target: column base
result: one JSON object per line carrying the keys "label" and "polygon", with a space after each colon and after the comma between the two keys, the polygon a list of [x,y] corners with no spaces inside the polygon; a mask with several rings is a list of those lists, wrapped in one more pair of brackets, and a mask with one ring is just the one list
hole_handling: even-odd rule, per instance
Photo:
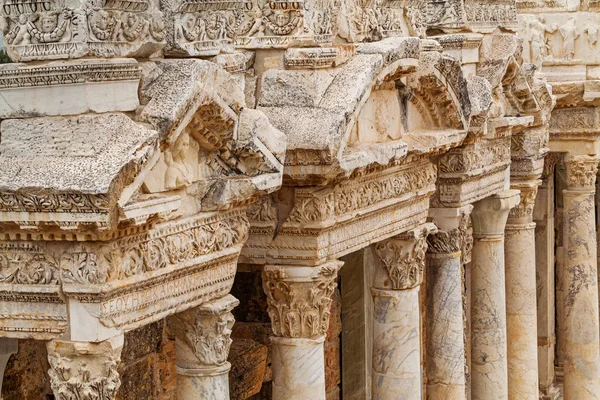
{"label": "column base", "polygon": [[212,368],[194,368],[196,369],[176,367],[177,375],[177,400],[194,400],[198,399],[213,400],[229,400],[229,387],[228,374],[232,364],[228,362],[223,365]]}

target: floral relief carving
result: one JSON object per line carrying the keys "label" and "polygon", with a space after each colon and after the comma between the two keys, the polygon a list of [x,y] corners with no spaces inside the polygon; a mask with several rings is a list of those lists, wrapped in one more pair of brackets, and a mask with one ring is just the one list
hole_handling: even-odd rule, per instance
{"label": "floral relief carving", "polygon": [[336,187],[332,191],[328,189],[316,192],[297,190],[296,199],[296,204],[287,221],[305,223],[324,221],[334,217],[342,215],[365,208],[386,200],[399,197],[409,193],[414,193],[435,183],[437,176],[435,166],[427,165],[422,167],[380,177],[374,177],[368,176],[357,184]]}
{"label": "floral relief carving", "polygon": [[171,229],[165,229],[161,235],[139,235],[118,240],[108,248],[97,251],[89,251],[73,252],[62,259],[62,275],[64,283],[93,284],[100,284],[118,280],[179,264],[207,254],[242,244],[247,240],[249,223],[245,215],[240,214],[230,218],[213,222],[202,223],[198,220],[193,226],[180,226],[181,232],[170,233]]}
{"label": "floral relief carving", "polygon": [[240,302],[230,295],[224,297],[194,308],[175,314],[169,318],[169,326],[172,333],[178,340],[179,346],[183,345],[186,351],[191,351],[202,368],[207,367],[218,367],[226,363],[232,341],[230,337],[235,320],[231,310]]}
{"label": "floral relief carving", "polygon": [[294,269],[303,267],[275,267],[274,269],[266,269],[263,273],[263,288],[267,296],[268,306],[268,311],[271,321],[274,336],[296,338],[313,338],[326,334],[328,329],[330,316],[330,308],[332,301],[332,296],[337,286],[337,272],[339,268],[339,263],[333,262],[319,267],[305,267],[307,269],[314,269],[310,276],[302,279],[292,278],[286,274],[286,268]]}
{"label": "floral relief carving", "polygon": [[414,288],[422,283],[425,264],[425,254],[427,250],[427,236],[433,229],[429,227],[407,232],[406,233],[379,243],[374,247],[377,255],[388,272],[394,290],[404,290]]}
{"label": "floral relief carving", "polygon": [[460,148],[452,149],[442,157],[439,162],[439,167],[440,173],[464,173],[495,165],[499,163],[508,163],[510,160],[510,141],[490,141],[486,140],[476,144],[476,147],[467,146]]}
{"label": "floral relief carving", "polygon": [[459,226],[457,228],[446,231],[440,229],[435,233],[429,234],[427,238],[428,252],[438,254],[447,254],[462,251],[465,247],[465,243],[467,240],[467,235],[468,225],[470,217],[469,213],[463,212],[460,218]]}
{"label": "floral relief carving", "polygon": [[[119,350],[100,355],[94,354],[91,360],[88,353],[84,359],[76,350],[69,354],[61,354],[62,352],[49,351],[48,357],[50,366],[49,374],[53,392],[57,400],[105,400],[114,399],[121,384],[120,376],[117,369],[120,362],[120,348]],[[90,346],[99,346],[91,344]]]}
{"label": "floral relief carving", "polygon": [[574,156],[565,159],[565,164],[567,168],[567,183],[570,188],[579,188],[594,189],[598,167],[599,160],[595,158],[586,156]]}
{"label": "floral relief carving", "polygon": [[54,285],[58,284],[58,265],[52,258],[33,246],[26,244],[21,245],[4,243],[6,244],[0,244],[0,283],[5,283],[31,285]]}
{"label": "floral relief carving", "polygon": [[512,189],[520,189],[520,201],[518,205],[512,208],[509,212],[509,218],[521,218],[534,215],[533,214],[535,203],[539,182],[537,182],[531,186],[516,186]]}

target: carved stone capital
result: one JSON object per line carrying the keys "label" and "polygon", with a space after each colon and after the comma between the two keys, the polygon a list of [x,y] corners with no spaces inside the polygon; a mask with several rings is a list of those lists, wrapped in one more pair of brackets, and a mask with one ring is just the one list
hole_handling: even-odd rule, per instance
{"label": "carved stone capital", "polygon": [[461,251],[465,248],[465,241],[469,223],[469,219],[473,206],[469,205],[461,208],[435,209],[430,209],[429,216],[438,228],[438,232],[430,234],[427,238],[428,248],[428,253],[439,254],[444,254],[455,253]]}
{"label": "carved stone capital", "polygon": [[[431,233],[435,233],[437,229],[434,224],[428,223],[417,228],[376,244],[375,251],[382,265],[386,270],[391,282],[391,289],[396,290],[406,290],[419,286],[422,282],[425,263],[425,255],[427,248],[427,236]],[[380,289],[389,289],[387,286]],[[379,286],[376,281],[374,286]]]}
{"label": "carved stone capital", "polygon": [[509,212],[509,210],[519,204],[520,200],[519,191],[515,190],[509,190],[493,195],[474,204],[474,208],[471,217],[473,225],[473,236],[484,236],[503,235]]}
{"label": "carved stone capital", "polygon": [[232,342],[230,337],[232,328],[235,321],[231,312],[240,302],[230,294],[226,296],[176,314],[169,318],[169,327],[176,340],[177,364],[178,368],[193,369],[212,369],[226,365],[230,346]]}
{"label": "carved stone capital", "polygon": [[598,172],[598,165],[600,161],[597,157],[578,155],[572,156],[568,154],[565,158],[565,164],[567,172],[567,184],[569,190],[595,190],[596,176]]}
{"label": "carved stone capital", "polygon": [[268,312],[271,319],[273,334],[278,337],[299,338],[309,338],[313,339],[326,334],[329,324],[332,297],[337,285],[337,273],[342,264],[338,261],[331,261],[316,267],[280,266],[269,265],[265,266],[262,277],[263,281],[263,288],[267,296],[268,304]]}
{"label": "carved stone capital", "polygon": [[527,219],[523,222],[528,222],[532,221],[534,208],[538,189],[541,182],[540,180],[511,183],[511,189],[520,190],[520,203],[510,210],[509,217],[511,220],[516,219],[516,220]]}
{"label": "carved stone capital", "polygon": [[564,157],[564,153],[549,152],[546,156],[544,160],[544,167],[542,175],[542,179],[546,179],[550,174],[554,173],[555,169],[558,164],[562,163]]}
{"label": "carved stone capital", "polygon": [[52,389],[56,400],[91,399],[114,400],[121,383],[120,377],[117,368],[120,362],[121,352],[124,341],[123,334],[99,343],[74,342],[60,341],[50,341],[47,345],[50,368],[49,372]]}

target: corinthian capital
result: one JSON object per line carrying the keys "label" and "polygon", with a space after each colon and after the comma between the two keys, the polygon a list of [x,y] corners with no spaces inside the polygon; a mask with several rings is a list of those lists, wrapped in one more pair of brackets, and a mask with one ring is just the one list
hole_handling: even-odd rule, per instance
{"label": "corinthian capital", "polygon": [[56,400],[89,399],[114,400],[121,383],[120,377],[117,368],[120,362],[121,352],[125,338],[121,335],[112,339],[97,343],[58,341],[50,341],[47,345],[50,368],[49,373],[51,385]]}
{"label": "corinthian capital", "polygon": [[461,208],[431,208],[429,211],[429,216],[439,229],[436,233],[431,233],[427,238],[428,248],[428,252],[434,254],[443,254],[454,253],[465,250],[470,216],[473,206],[469,205]]}
{"label": "corinthian capital", "polygon": [[515,219],[525,219],[530,222],[533,218],[533,214],[538,188],[541,183],[540,179],[535,181],[521,182],[511,182],[511,189],[520,190],[520,202],[513,208],[509,212],[509,217],[511,221]]}
{"label": "corinthian capital", "polygon": [[268,312],[271,319],[272,329],[275,336],[293,338],[316,338],[327,333],[329,322],[332,297],[337,285],[337,273],[342,264],[338,261],[332,261],[316,267],[278,266],[269,265],[265,266],[262,277],[263,281],[263,288],[267,296],[268,304]]}
{"label": "corinthian capital", "polygon": [[427,248],[427,236],[437,230],[434,224],[428,223],[417,228],[387,240],[381,242],[375,245],[375,251],[382,265],[387,271],[391,285],[391,289],[396,290],[404,290],[414,288],[422,283],[425,260],[425,255]]}
{"label": "corinthian capital", "polygon": [[596,176],[598,172],[598,164],[600,161],[597,157],[578,155],[574,156],[568,155],[565,158],[565,164],[567,171],[567,184],[569,190],[595,190]]}
{"label": "corinthian capital", "polygon": [[230,346],[232,342],[230,338],[232,328],[235,321],[231,312],[240,302],[230,294],[221,298],[203,304],[197,307],[175,314],[169,318],[169,328],[176,339],[177,367],[190,369],[201,368],[216,368],[226,365]]}

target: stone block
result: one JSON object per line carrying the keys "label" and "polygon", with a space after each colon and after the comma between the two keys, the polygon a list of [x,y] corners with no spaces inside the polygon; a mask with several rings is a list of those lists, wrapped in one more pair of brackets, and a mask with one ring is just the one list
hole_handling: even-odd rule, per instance
{"label": "stone block", "polygon": [[234,339],[231,346],[228,359],[232,366],[229,374],[230,394],[232,400],[245,400],[260,392],[265,376],[267,365],[268,351],[267,346],[261,344],[251,339],[239,339]]}
{"label": "stone block", "polygon": [[324,347],[325,353],[325,373],[326,393],[339,387],[340,382],[341,384],[341,365],[340,342],[340,338],[336,338],[331,341],[326,342]]}
{"label": "stone block", "polygon": [[22,118],[40,116],[73,115],[90,112],[98,113],[120,111],[134,111],[138,106],[138,87],[140,79],[140,69],[135,59],[113,59],[105,60],[57,61],[44,64],[31,65],[21,64],[8,64],[0,65],[0,118]]}
{"label": "stone block", "polygon": [[146,356],[157,352],[161,343],[163,332],[163,328],[164,322],[161,320],[126,333],[125,336],[125,340],[121,358],[122,365],[128,366],[133,363]]}
{"label": "stone block", "polygon": [[150,400],[155,398],[156,390],[154,376],[154,355],[119,370],[121,378],[121,386],[116,397],[117,400],[137,400],[146,399]]}

